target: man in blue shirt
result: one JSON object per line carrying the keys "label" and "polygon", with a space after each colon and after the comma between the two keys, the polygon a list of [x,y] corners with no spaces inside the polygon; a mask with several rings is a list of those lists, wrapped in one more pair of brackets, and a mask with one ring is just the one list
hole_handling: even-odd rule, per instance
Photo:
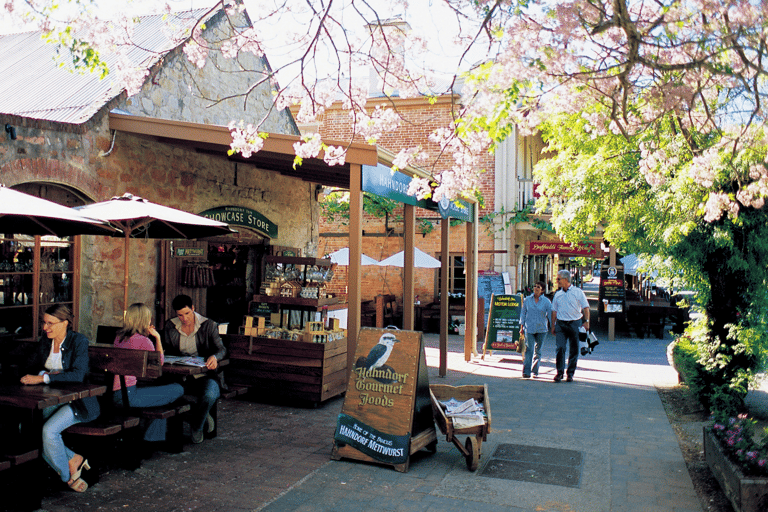
{"label": "man in blue shirt", "polygon": [[534,285],[533,294],[526,298],[523,303],[520,319],[520,334],[525,334],[526,348],[524,357],[523,378],[530,378],[532,373],[534,377],[538,376],[541,348],[543,342],[549,330],[549,323],[552,311],[551,302],[543,294],[545,284],[540,280]]}
{"label": "man in blue shirt", "polygon": [[[582,325],[589,332],[590,308],[586,297],[581,289],[570,284],[571,274],[566,270],[560,270],[557,275],[557,279],[560,289],[556,293],[552,302],[552,332],[556,338],[556,374],[554,378],[554,382],[560,382],[563,378],[565,369],[567,382],[572,382],[577,365],[579,353],[579,346],[578,337],[579,329]],[[565,355],[566,341],[568,345],[568,362],[567,371],[565,367]]]}

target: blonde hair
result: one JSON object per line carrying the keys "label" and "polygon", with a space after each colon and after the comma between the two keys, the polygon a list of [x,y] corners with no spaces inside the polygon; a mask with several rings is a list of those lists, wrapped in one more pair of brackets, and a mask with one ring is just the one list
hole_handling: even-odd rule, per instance
{"label": "blonde hair", "polygon": [[152,319],[152,313],[148,306],[143,303],[134,303],[129,306],[124,314],[123,326],[118,332],[118,337],[122,340],[128,338],[137,333],[147,336],[149,333],[149,329]]}

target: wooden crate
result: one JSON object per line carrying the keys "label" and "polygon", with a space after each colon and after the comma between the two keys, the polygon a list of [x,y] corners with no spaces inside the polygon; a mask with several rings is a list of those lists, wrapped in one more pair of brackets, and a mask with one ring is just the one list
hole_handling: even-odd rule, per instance
{"label": "wooden crate", "polygon": [[327,343],[314,343],[238,335],[221,336],[229,346],[229,354],[230,363],[226,370],[227,381],[232,384],[247,386],[269,394],[297,398],[317,403],[322,402],[345,392],[347,381],[347,339],[343,338]]}

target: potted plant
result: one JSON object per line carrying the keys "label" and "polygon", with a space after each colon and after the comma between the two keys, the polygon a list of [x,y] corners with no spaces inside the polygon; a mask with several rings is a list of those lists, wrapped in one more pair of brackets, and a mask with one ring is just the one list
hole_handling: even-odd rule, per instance
{"label": "potted plant", "polygon": [[742,414],[736,417],[716,418],[712,425],[703,428],[705,457],[710,469],[737,512],[755,512],[768,510],[768,447],[766,435],[759,439],[755,434],[755,421]]}

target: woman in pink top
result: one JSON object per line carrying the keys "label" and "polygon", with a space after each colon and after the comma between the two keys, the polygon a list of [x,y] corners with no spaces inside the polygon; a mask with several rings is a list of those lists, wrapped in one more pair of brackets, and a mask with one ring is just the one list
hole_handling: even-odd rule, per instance
{"label": "woman in pink top", "polygon": [[[159,333],[152,324],[152,312],[144,303],[134,303],[126,311],[122,328],[118,333],[113,345],[120,348],[153,351],[157,350],[160,354],[161,365],[163,361],[163,349]],[[171,384],[155,386],[137,387],[137,380],[135,376],[125,376],[128,394],[129,406],[134,407],[151,407],[169,404],[180,398],[184,391],[180,384]],[[150,422],[144,436],[144,440],[154,442],[166,440],[166,419],[155,419]],[[119,378],[116,376],[113,386],[115,403],[122,406],[123,400]],[[155,339],[154,345],[149,336]]]}

